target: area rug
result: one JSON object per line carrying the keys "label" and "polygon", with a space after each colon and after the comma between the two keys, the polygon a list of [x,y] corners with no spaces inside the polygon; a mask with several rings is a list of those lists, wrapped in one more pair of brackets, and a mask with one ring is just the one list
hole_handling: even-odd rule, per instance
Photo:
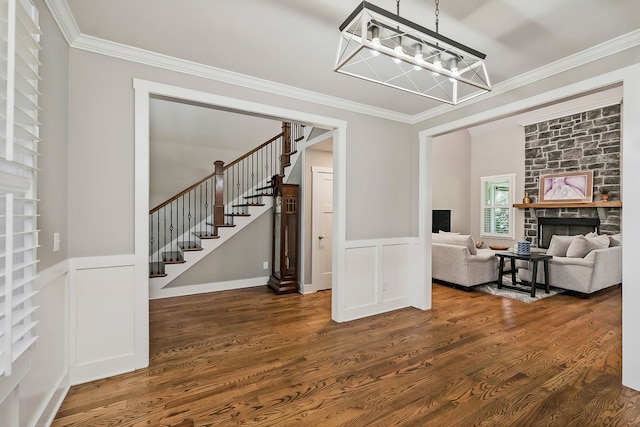
{"label": "area rug", "polygon": [[[496,282],[495,283],[487,284],[475,286],[471,289],[506,298],[517,300],[522,302],[529,303],[553,296],[565,291],[562,289],[551,287],[550,289],[550,293],[545,293],[544,289],[537,287],[536,290],[536,295],[533,299],[530,295],[530,287],[517,284],[514,286],[521,289],[524,291],[518,291],[507,288],[498,289]],[[505,276],[503,279],[503,284],[512,286],[511,278]]]}

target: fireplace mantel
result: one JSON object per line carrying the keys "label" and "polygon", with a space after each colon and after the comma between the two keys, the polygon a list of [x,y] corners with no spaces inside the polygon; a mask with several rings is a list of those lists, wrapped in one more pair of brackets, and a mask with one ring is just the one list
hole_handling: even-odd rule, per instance
{"label": "fireplace mantel", "polygon": [[612,207],[613,208],[618,207],[622,207],[622,201],[597,201],[595,202],[557,202],[535,203],[528,203],[514,204],[513,207],[518,208],[535,208],[542,209],[565,208],[583,208],[587,207],[598,208]]}
{"label": "fireplace mantel", "polygon": [[557,202],[535,203],[527,203],[513,204],[513,207],[518,208],[525,208],[529,209],[532,216],[536,217],[535,209],[540,209],[574,208],[598,208],[598,217],[602,220],[606,219],[607,211],[605,208],[622,208],[622,201],[597,201],[595,202]]}

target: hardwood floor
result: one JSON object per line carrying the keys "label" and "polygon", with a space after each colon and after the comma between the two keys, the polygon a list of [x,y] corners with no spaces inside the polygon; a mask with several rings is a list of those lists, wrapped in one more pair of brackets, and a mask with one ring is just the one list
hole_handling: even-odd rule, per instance
{"label": "hardwood floor", "polygon": [[72,387],[52,426],[202,426],[225,425],[297,426],[605,426],[640,425],[640,393],[621,386],[621,287],[613,287],[585,299],[563,294],[528,304],[475,292],[466,292],[433,284],[433,310],[425,311],[409,308],[361,320],[338,324],[330,320],[331,293],[276,295],[264,287],[150,301],[151,364],[148,369]]}

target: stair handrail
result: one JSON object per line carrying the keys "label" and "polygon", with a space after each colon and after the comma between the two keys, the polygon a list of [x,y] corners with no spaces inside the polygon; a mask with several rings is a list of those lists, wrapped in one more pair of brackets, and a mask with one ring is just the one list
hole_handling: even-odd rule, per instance
{"label": "stair handrail", "polygon": [[278,134],[227,164],[220,160],[214,161],[214,171],[178,193],[149,211],[149,233],[150,277],[165,277],[164,264],[184,263],[183,252],[189,250],[199,250],[199,241],[219,238],[218,229],[222,227],[235,227],[234,217],[249,216],[249,207],[264,206],[263,197],[270,196],[271,179],[274,173],[284,175],[284,168],[290,165],[290,156],[297,151],[297,142],[302,139],[302,129],[305,125],[282,122],[282,132]]}
{"label": "stair handrail", "polygon": [[[216,172],[213,172],[202,179],[183,190],[164,202],[150,210],[148,214],[152,214],[167,205],[181,197],[208,180],[215,176]],[[280,138],[284,136],[284,132],[281,133],[273,137],[255,148],[229,163],[224,166],[224,170],[240,162],[246,158]]]}

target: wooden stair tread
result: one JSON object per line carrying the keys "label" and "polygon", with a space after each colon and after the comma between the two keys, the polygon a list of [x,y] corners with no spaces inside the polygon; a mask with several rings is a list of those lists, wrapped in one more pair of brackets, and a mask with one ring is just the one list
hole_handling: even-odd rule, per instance
{"label": "wooden stair tread", "polygon": [[165,264],[162,262],[150,262],[149,265],[149,276],[150,278],[161,277],[166,277],[167,275],[165,272]]}
{"label": "wooden stair tread", "polygon": [[209,234],[206,232],[193,232],[193,234],[197,237],[201,239],[217,239],[221,237],[218,235],[213,235]]}
{"label": "wooden stair tread", "polygon": [[165,277],[168,275],[165,273],[150,273],[149,276],[149,278],[156,278]]}
{"label": "wooden stair tread", "polygon": [[179,242],[179,247],[184,251],[199,251],[203,250],[203,248],[195,242],[181,242],[180,244]]}
{"label": "wooden stair tread", "polygon": [[247,217],[252,215],[248,213],[231,213],[229,214],[225,214],[225,216],[234,217]]}
{"label": "wooden stair tread", "polygon": [[225,224],[217,225],[217,226],[212,223],[207,223],[207,225],[216,227],[220,228],[227,227],[234,227],[237,225],[233,224]]}
{"label": "wooden stair tread", "polygon": [[261,194],[257,194],[249,196],[244,196],[245,199],[255,198],[262,197],[269,197],[273,196],[273,194],[263,193],[259,193]]}
{"label": "wooden stair tread", "polygon": [[240,204],[232,205],[232,207],[261,207],[266,205],[263,203],[246,203],[244,204]]}
{"label": "wooden stair tread", "polygon": [[163,262],[165,264],[172,264],[185,263],[185,261],[181,253],[177,252],[173,251],[175,252],[164,252],[162,256]]}

